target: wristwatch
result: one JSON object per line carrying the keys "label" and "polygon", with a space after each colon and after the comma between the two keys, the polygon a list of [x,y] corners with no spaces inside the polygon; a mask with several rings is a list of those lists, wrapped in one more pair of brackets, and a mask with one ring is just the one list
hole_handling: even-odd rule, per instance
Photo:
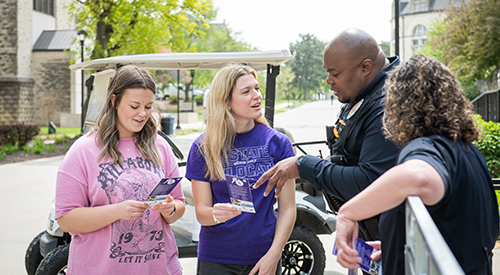
{"label": "wristwatch", "polygon": [[304,156],[303,154],[302,156],[298,157],[296,161],[297,167],[300,167],[300,165]]}
{"label": "wristwatch", "polygon": [[174,203],[174,208],[170,215],[166,217],[168,218],[172,217],[175,213],[176,211],[176,207]]}

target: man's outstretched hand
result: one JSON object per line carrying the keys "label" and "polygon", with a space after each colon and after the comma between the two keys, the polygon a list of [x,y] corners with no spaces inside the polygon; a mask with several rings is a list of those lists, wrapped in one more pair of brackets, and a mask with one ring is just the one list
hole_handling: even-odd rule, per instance
{"label": "man's outstretched hand", "polygon": [[280,194],[281,190],[284,185],[288,180],[295,179],[300,177],[299,171],[296,163],[298,156],[294,156],[283,160],[279,162],[261,176],[258,180],[253,187],[255,189],[262,185],[265,181],[269,179],[266,189],[263,196],[268,196],[274,185],[276,185],[275,197],[278,198]]}

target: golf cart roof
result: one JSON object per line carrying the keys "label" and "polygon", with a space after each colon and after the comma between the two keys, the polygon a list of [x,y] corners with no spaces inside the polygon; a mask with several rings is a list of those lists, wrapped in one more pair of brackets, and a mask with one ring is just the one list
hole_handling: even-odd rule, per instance
{"label": "golf cart roof", "polygon": [[142,68],[152,70],[164,70],[195,69],[209,70],[214,69],[219,69],[230,63],[243,63],[257,70],[266,70],[268,65],[274,66],[278,66],[293,58],[289,50],[285,50],[242,52],[232,52],[188,53],[166,53],[126,55],[87,61],[70,66],[70,69],[97,70],[115,69],[117,64],[124,65],[133,64]]}

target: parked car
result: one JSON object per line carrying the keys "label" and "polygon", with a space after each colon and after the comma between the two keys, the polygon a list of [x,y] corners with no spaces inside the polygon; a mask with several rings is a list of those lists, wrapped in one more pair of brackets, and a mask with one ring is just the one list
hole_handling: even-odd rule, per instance
{"label": "parked car", "polygon": [[[152,70],[201,69],[220,69],[228,63],[235,62],[244,63],[257,70],[267,69],[266,110],[266,119],[273,125],[274,115],[275,81],[278,74],[280,65],[293,58],[288,50],[280,51],[215,53],[175,53],[131,55],[94,60],[73,65],[70,69],[84,69],[98,71],[94,75],[94,84],[85,119],[84,132],[90,131],[92,125],[103,106],[109,80],[117,65],[125,65],[132,64]],[[328,208],[321,193],[315,190],[310,183],[299,179],[296,183],[296,197],[297,217],[293,231],[283,250],[282,257],[282,274],[323,274],[326,263],[326,257],[324,247],[316,234],[330,234],[335,231],[336,217]],[[66,268],[71,238],[70,234],[63,232],[55,219],[55,210],[53,205],[49,217],[46,230],[37,235],[30,244],[26,252],[25,261],[26,269],[29,275],[37,274],[41,275],[66,274]],[[201,227],[196,218],[190,185],[189,181],[184,181],[182,185],[186,200],[186,211],[183,217],[172,225],[178,248],[180,257],[196,257],[199,237],[199,232]],[[160,131],[158,132],[167,140],[179,161],[179,166],[185,165],[183,154],[168,136]],[[286,129],[276,128],[288,136],[293,144],[293,136]]]}

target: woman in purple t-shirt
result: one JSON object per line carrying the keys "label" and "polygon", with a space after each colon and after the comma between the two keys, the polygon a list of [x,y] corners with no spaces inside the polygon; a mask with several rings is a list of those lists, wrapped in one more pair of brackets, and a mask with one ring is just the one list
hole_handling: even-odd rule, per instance
{"label": "woman in purple t-shirt", "polygon": [[[295,220],[295,192],[293,184],[285,185],[278,200],[273,196],[263,197],[265,186],[250,190],[255,213],[239,211],[234,205],[230,204],[230,197],[226,181],[226,175],[248,180],[251,187],[261,175],[279,161],[294,155],[293,148],[289,139],[283,134],[269,127],[264,117],[261,95],[256,72],[248,66],[230,64],[219,71],[213,80],[206,110],[206,131],[193,143],[188,158],[185,176],[192,181],[192,189],[197,218],[202,226],[198,250],[198,261],[197,274],[205,275],[212,274],[281,274],[281,266],[277,265],[281,257],[281,252],[292,230]],[[279,206],[276,218],[273,206],[277,200]]]}

